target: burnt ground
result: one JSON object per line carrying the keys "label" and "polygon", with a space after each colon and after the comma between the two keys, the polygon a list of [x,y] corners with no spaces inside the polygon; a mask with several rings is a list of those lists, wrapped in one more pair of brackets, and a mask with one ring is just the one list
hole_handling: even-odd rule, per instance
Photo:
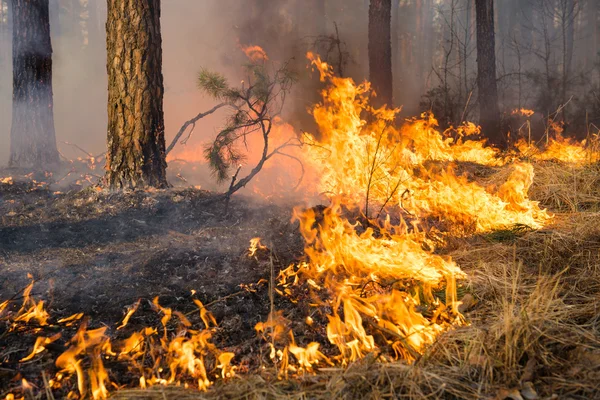
{"label": "burnt ground", "polygon": [[[188,188],[116,193],[81,187],[77,181],[60,188],[38,183],[46,178],[29,176],[12,183],[1,183],[7,171],[0,171],[0,301],[13,298],[16,312],[30,273],[36,281],[32,295],[43,300],[51,316],[50,325],[38,330],[33,323],[12,329],[7,319],[0,320],[0,398],[20,391],[22,377],[40,388],[38,398],[43,398],[43,371],[50,377],[57,371],[55,361],[67,348],[80,323],[68,327],[55,321],[76,313],[85,313],[90,328],[105,327],[114,344],[147,326],[161,329],[160,315],[150,303],[158,295],[162,306],[187,314],[193,329],[204,329],[191,290],[217,319],[212,341],[220,350],[233,352],[239,378],[216,383],[208,394],[175,391],[167,396],[164,391],[110,390],[118,399],[262,398],[376,398],[513,399],[534,389],[539,395],[521,398],[600,399],[600,229],[596,186],[589,184],[589,192],[572,190],[572,170],[551,165],[536,165],[537,180],[529,193],[557,215],[555,223],[537,232],[518,227],[470,237],[448,237],[439,253],[449,255],[469,274],[466,289],[472,300],[464,315],[469,323],[443,334],[416,363],[375,363],[372,356],[346,368],[320,368],[318,375],[277,380],[277,366],[268,363],[269,344],[255,333],[255,323],[267,320],[270,309],[282,310],[300,346],[316,340],[326,355],[338,354],[326,338],[327,309],[309,307],[313,300],[304,286],[294,287],[293,304],[286,296],[275,296],[271,306],[267,282],[272,275],[302,257],[304,242],[291,218],[294,203],[277,205],[236,196],[227,208],[209,192]],[[112,361],[107,366],[111,382],[127,387],[137,387],[139,382],[123,364]],[[18,361],[30,353],[37,336],[49,337],[59,330],[63,336],[30,361]],[[249,240],[259,236],[270,250],[260,250],[255,258],[248,257]],[[141,306],[123,330],[116,329],[126,312],[139,298]],[[569,204],[582,204],[581,198],[594,206],[584,213],[562,208]],[[72,378],[68,387],[54,391],[54,398],[62,398],[76,385]],[[595,169],[581,171],[584,180],[599,176]],[[175,334],[177,321],[174,317],[168,330]],[[559,185],[548,183],[559,172]],[[303,322],[309,313],[315,324]],[[378,344],[385,344],[385,337],[379,333]],[[252,291],[239,287],[251,284]],[[215,363],[206,366],[214,372]]]}
{"label": "burnt ground", "polygon": [[[241,364],[253,364],[252,352],[259,340],[254,329],[257,322],[266,320],[270,307],[267,284],[254,285],[255,291],[241,290],[240,284],[251,285],[270,277],[272,264],[277,271],[303,255],[303,241],[291,219],[292,208],[235,196],[227,209],[222,201],[213,201],[215,196],[209,192],[187,188],[121,193],[112,193],[92,187],[55,190],[28,180],[0,185],[0,301],[18,296],[30,281],[28,273],[35,279],[33,297],[44,300],[53,321],[82,311],[90,321],[90,328],[108,326],[112,333],[125,314],[127,307],[142,299],[140,308],[132,318],[122,337],[146,326],[160,326],[160,316],[151,306],[152,299],[159,295],[161,306],[189,314],[192,322],[199,322],[197,308],[192,301],[191,290],[209,308],[219,324],[213,341],[220,349],[233,351]],[[42,365],[17,362],[31,351],[36,335],[8,335],[0,346],[2,366],[0,370],[0,387],[10,387],[9,380],[20,375],[35,383]],[[272,251],[271,256],[248,258],[249,240],[258,236]],[[66,334],[59,342],[57,351],[61,350],[70,336]],[[7,326],[1,326],[0,337],[6,333]]]}

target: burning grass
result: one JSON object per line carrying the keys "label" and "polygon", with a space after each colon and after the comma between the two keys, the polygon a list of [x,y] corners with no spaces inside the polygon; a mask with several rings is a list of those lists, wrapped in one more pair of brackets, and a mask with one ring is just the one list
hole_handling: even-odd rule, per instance
{"label": "burning grass", "polygon": [[[128,302],[113,293],[89,310],[64,312],[51,301],[35,299],[31,285],[1,306],[4,335],[11,344],[0,354],[12,376],[7,397],[60,396],[102,399],[113,393],[116,398],[469,398],[593,398],[599,395],[600,232],[597,224],[595,164],[582,162],[583,146],[557,140],[538,156],[502,154],[469,137],[478,131],[470,124],[441,134],[431,114],[409,121],[399,129],[393,126],[396,111],[369,107],[369,85],[334,77],[326,63],[311,59],[328,86],[313,113],[320,130],[320,139],[307,135],[301,158],[306,164],[308,189],[319,192],[331,203],[327,207],[296,208],[292,215],[279,214],[268,230],[260,210],[250,222],[243,220],[243,202],[215,218],[205,218],[216,209],[209,194],[188,189],[112,194],[94,189],[42,199],[29,213],[17,212],[3,220],[8,271],[27,259],[24,254],[48,253],[48,247],[60,248],[73,255],[76,246],[93,255],[85,261],[97,266],[107,250],[115,254],[109,266],[128,260],[133,265],[111,280],[90,271],[92,285],[119,280],[149,279],[150,287],[128,286]],[[85,224],[68,237],[72,242],[50,244],[48,234],[34,236],[43,243],[27,244],[28,234],[35,235],[34,222],[73,230],[72,219]],[[225,248],[235,256],[219,260],[209,269],[195,246]],[[146,247],[157,249],[140,273],[130,274]],[[551,160],[562,145],[579,158],[567,164]],[[109,305],[127,308],[111,321],[101,319]],[[14,209],[31,207],[22,200],[1,206]],[[229,288],[217,294],[213,286],[226,279]],[[240,312],[218,308],[236,301]],[[263,232],[250,232],[251,223],[263,225]],[[174,252],[172,237],[178,238],[181,247]],[[14,189],[13,180],[2,181],[3,187]],[[126,235],[114,235],[115,227],[125,229]],[[97,233],[103,230],[108,234],[98,243]],[[184,279],[179,273],[189,261]],[[26,350],[16,350],[25,338]],[[208,390],[204,395],[185,389]],[[88,221],[95,212],[98,224]]]}
{"label": "burning grass", "polygon": [[[330,366],[325,361],[314,368],[315,373],[289,373],[287,377],[281,375],[281,364],[272,364],[270,340],[257,339],[248,325],[246,339],[226,341],[237,317],[218,308],[223,302],[212,303],[208,288],[202,279],[194,286],[204,293],[201,298],[208,310],[216,312],[218,327],[214,328],[215,344],[224,355],[229,351],[237,354],[232,361],[238,368],[236,375],[216,384],[208,393],[202,394],[181,388],[157,386],[146,390],[118,390],[108,385],[115,398],[334,398],[373,398],[402,395],[409,398],[477,398],[520,394],[524,398],[535,392],[541,398],[549,398],[554,394],[576,398],[595,398],[600,392],[598,314],[600,294],[600,234],[595,211],[557,214],[551,226],[538,231],[514,229],[500,236],[483,233],[455,238],[436,252],[451,257],[468,276],[459,295],[465,304],[460,308],[469,324],[440,334],[414,363],[381,361],[387,357],[385,347],[367,357],[348,363],[346,368]],[[29,393],[21,381],[8,381],[16,375],[36,386],[30,393],[45,393],[41,371],[45,371],[47,385],[51,385],[53,365],[59,355],[69,349],[69,336],[77,337],[77,321],[69,328],[57,320],[70,316],[64,312],[55,317],[51,311],[49,317],[41,314],[48,324],[20,322],[25,330],[19,334],[25,341],[19,343],[4,330],[6,347],[2,348],[5,382],[12,393]],[[282,296],[273,291],[274,306],[290,324],[298,346],[304,346],[324,333],[326,314],[313,314],[313,328],[304,321],[313,299],[309,296],[302,297],[297,304],[290,303],[283,287]],[[128,326],[117,331],[123,316],[119,311],[111,328],[104,332],[114,343],[112,351],[118,354],[123,351],[117,344],[145,326],[154,326],[156,341],[164,335],[160,320],[165,313],[153,311],[149,301],[132,316]],[[256,263],[258,274],[252,279],[269,278],[273,266],[275,274],[286,265],[286,261],[273,259],[274,250],[280,257],[287,252],[285,238],[270,246],[270,250],[258,247],[254,258],[244,262]],[[172,201],[183,193],[161,192],[141,197],[156,200],[178,212],[170,216],[177,222],[175,215],[185,215],[187,201]],[[172,311],[188,312],[194,327],[204,327],[197,308],[191,300],[175,302],[166,297]],[[263,285],[256,293],[245,292],[245,302],[262,299],[262,310],[256,321],[267,321],[270,310],[268,291]],[[105,369],[112,382],[126,384],[136,377],[105,359]],[[34,355],[33,344],[36,335],[51,339],[59,330],[64,336],[49,343],[46,349]],[[120,197],[89,203],[101,215],[113,210]],[[45,209],[69,209],[67,196],[46,204]],[[324,341],[320,349],[326,357],[333,358],[338,352]],[[15,248],[6,248],[5,267],[16,260]],[[218,373],[218,356],[207,363],[207,373]],[[215,300],[241,290],[232,288],[211,297]],[[187,240],[197,241],[198,231],[190,225]],[[534,169],[558,168],[560,164],[539,163]],[[139,199],[134,207],[142,209],[154,201]],[[173,315],[169,331],[181,325],[181,320]],[[377,341],[390,334],[383,331],[373,330]],[[77,379],[64,387],[77,392]],[[132,204],[133,199],[123,198],[120,208]],[[239,260],[248,260],[246,251],[239,249]],[[562,211],[556,203],[547,202],[554,212]],[[93,330],[102,326],[93,323],[97,317],[91,308]],[[25,311],[37,308],[28,301]],[[76,203],[80,195],[72,195],[70,202]],[[81,215],[91,212],[89,208],[81,208]],[[556,175],[540,173],[538,179]],[[132,286],[130,296],[135,298],[136,289]],[[563,164],[564,170],[573,171],[572,167]],[[533,188],[544,183],[534,180]],[[590,203],[581,210],[595,208]],[[31,360],[18,362],[31,354]],[[236,297],[223,301],[229,305]],[[166,365],[165,380],[170,375]],[[203,209],[196,204],[191,209]],[[40,222],[49,217],[39,216]]]}

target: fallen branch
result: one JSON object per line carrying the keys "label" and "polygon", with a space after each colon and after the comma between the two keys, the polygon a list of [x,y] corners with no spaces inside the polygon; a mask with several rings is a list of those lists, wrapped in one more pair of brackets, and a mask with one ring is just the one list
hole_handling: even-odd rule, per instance
{"label": "fallen branch", "polygon": [[203,113],[198,114],[197,116],[190,120],[184,123],[169,146],[167,148],[165,154],[168,155],[170,151],[174,148],[180,138],[190,125],[192,125],[192,130],[190,134],[186,140],[187,140],[193,131],[195,127],[196,122],[202,118],[213,113],[219,109],[227,105],[227,103],[220,103],[211,109]]}

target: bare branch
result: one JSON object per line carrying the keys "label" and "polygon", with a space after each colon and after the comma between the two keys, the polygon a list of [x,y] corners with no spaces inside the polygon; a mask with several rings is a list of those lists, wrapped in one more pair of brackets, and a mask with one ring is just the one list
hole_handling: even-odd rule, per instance
{"label": "bare branch", "polygon": [[211,109],[203,113],[198,114],[197,116],[190,120],[184,123],[184,124],[180,129],[171,143],[167,148],[165,154],[169,154],[169,153],[175,146],[180,138],[189,126],[192,125],[192,130],[190,133],[189,137],[193,131],[195,127],[196,122],[202,118],[213,113],[224,106],[228,105],[228,103],[220,103]]}

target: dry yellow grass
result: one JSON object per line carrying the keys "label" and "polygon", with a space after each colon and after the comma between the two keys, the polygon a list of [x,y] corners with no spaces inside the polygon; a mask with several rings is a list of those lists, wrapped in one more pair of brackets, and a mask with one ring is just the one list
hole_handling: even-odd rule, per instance
{"label": "dry yellow grass", "polygon": [[587,399],[600,398],[600,213],[596,212],[600,203],[600,166],[589,166],[577,168],[547,162],[536,165],[536,180],[529,194],[556,214],[553,225],[541,231],[531,232],[523,231],[498,241],[494,235],[459,239],[446,249],[468,274],[467,290],[472,305],[465,315],[469,324],[443,334],[415,364],[377,362],[376,355],[345,368],[326,368],[313,375],[278,381],[269,367],[260,373],[238,376],[228,382],[220,382],[207,393],[190,392],[180,388],[160,388],[146,391],[136,390],[117,391],[112,397],[116,399],[368,399],[393,398],[416,399],[502,399],[506,398],[541,399]]}

